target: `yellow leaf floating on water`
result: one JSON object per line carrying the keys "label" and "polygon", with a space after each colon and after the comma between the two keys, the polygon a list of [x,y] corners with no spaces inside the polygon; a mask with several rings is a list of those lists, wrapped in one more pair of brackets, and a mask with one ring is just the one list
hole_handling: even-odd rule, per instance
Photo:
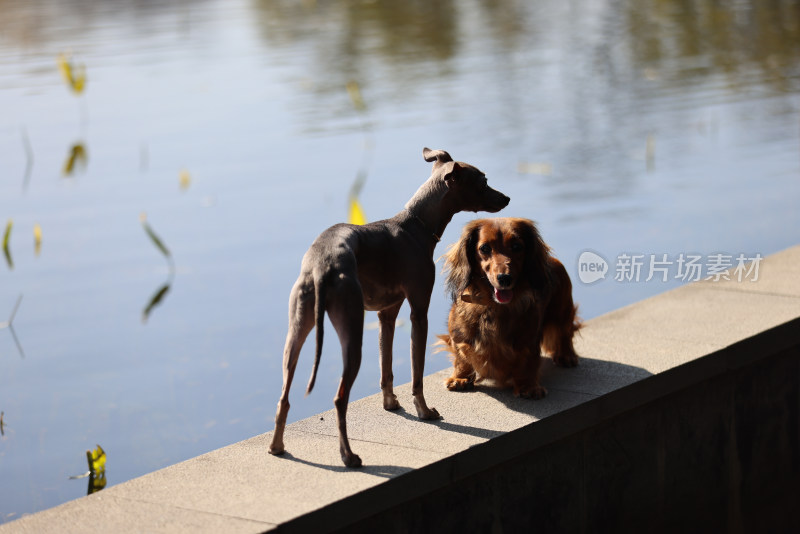
{"label": "yellow leaf floating on water", "polygon": [[88,450],[86,452],[89,470],[92,475],[96,475],[104,472],[106,461],[106,453],[98,443],[94,451]]}
{"label": "yellow leaf floating on water", "polygon": [[165,296],[169,291],[171,286],[171,282],[167,282],[167,283],[160,287],[153,295],[143,311],[142,316],[142,322],[146,323],[153,308],[159,305]]}
{"label": "yellow leaf floating on water", "polygon": [[366,224],[367,221],[362,208],[357,198],[351,198],[350,201],[349,217],[349,221],[351,224],[362,225]]}
{"label": "yellow leaf floating on water", "polygon": [[147,217],[146,213],[142,212],[139,218],[147,235],[153,243],[161,252],[166,258],[171,260],[171,253],[164,244],[162,240],[157,236],[150,226],[147,221]]}
{"label": "yellow leaf floating on water", "polygon": [[142,212],[139,218],[147,235],[153,243],[165,257],[169,263],[170,269],[170,275],[168,280],[163,286],[159,288],[150,300],[143,312],[142,321],[146,322],[153,308],[159,304],[170,289],[172,278],[174,274],[174,263],[170,251],[159,237],[155,233],[148,223],[146,213]]}
{"label": "yellow leaf floating on water", "polygon": [[42,233],[40,225],[37,223],[35,223],[33,229],[34,236],[35,254],[37,257],[40,253],[41,249]]}
{"label": "yellow leaf floating on water", "polygon": [[71,86],[72,76],[72,68],[70,63],[65,53],[61,52],[58,56],[57,59],[59,70],[62,76],[67,83]]}
{"label": "yellow leaf floating on water", "polygon": [[13,227],[13,219],[9,219],[6,226],[2,243],[2,249],[7,263],[9,268],[13,270],[13,262],[9,248],[10,237],[11,231]]}
{"label": "yellow leaf floating on water", "polygon": [[359,85],[356,81],[352,80],[346,83],[346,88],[348,93],[354,106],[357,110],[362,111],[366,109],[366,105],[362,97]]}
{"label": "yellow leaf floating on water", "polygon": [[77,165],[84,169],[86,168],[88,160],[87,152],[83,144],[79,142],[70,147],[70,151],[64,165],[62,172],[63,176],[69,176],[73,174]]}
{"label": "yellow leaf floating on water", "polygon": [[106,464],[106,453],[99,444],[94,451],[87,450],[86,452],[89,469],[89,481],[87,494],[92,494],[105,488],[106,484],[105,466]]}
{"label": "yellow leaf floating on water", "polygon": [[81,94],[85,87],[86,81],[86,69],[84,64],[77,65],[73,64],[71,54],[60,53],[57,60],[58,62],[59,69],[65,81],[76,94]]}
{"label": "yellow leaf floating on water", "polygon": [[188,170],[182,169],[179,174],[179,184],[181,189],[186,190],[190,187],[191,183],[191,176]]}
{"label": "yellow leaf floating on water", "polygon": [[92,475],[89,479],[89,483],[87,491],[87,495],[90,495],[99,491],[105,488],[107,482],[106,479],[105,473],[104,471],[96,476]]}
{"label": "yellow leaf floating on water", "polygon": [[10,234],[13,227],[13,219],[9,219],[6,226],[2,243],[3,249],[7,249],[9,245],[10,238]]}

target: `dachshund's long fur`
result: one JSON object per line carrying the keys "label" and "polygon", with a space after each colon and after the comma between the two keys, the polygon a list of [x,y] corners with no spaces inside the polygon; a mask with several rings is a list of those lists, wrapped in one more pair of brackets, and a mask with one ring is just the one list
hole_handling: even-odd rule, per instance
{"label": "dachshund's long fur", "polygon": [[542,348],[547,351],[558,365],[569,367],[577,365],[578,357],[573,346],[573,336],[581,326],[572,297],[572,285],[566,269],[550,252],[532,221],[520,218],[477,219],[466,225],[460,239],[446,252],[447,289],[453,300],[448,322],[449,335],[439,335],[441,350],[449,351],[454,365],[453,374],[444,382],[449,390],[468,390],[481,379],[492,379],[499,385],[512,388],[515,396],[542,398],[548,393],[538,382]]}

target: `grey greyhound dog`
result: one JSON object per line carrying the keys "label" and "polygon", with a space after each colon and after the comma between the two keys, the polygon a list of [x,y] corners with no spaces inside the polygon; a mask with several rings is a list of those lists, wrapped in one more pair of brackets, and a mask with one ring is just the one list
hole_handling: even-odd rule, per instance
{"label": "grey greyhound dog", "polygon": [[418,190],[402,211],[393,217],[364,225],[338,224],[327,229],[316,239],[303,257],[300,274],[291,292],[289,300],[289,326],[283,356],[283,386],[276,415],[274,433],[269,452],[277,456],[284,452],[284,431],[289,409],[289,393],[301,348],[312,328],[316,327],[316,353],[306,394],[310,393],[314,385],[322,348],[324,315],[326,310],[339,338],[343,357],[343,372],[334,402],[339,433],[340,454],[346,467],[360,467],[362,461],[350,448],[346,427],[346,413],[351,387],[361,365],[364,310],[377,311],[379,320],[379,346],[383,408],[396,411],[400,405],[393,391],[392,348],[396,318],[404,300],[409,301],[411,325],[412,396],[418,416],[423,420],[440,419],[437,409],[427,407],[423,392],[423,377],[428,325],[427,315],[435,276],[434,249],[449,222],[456,213],[463,211],[497,212],[508,205],[510,198],[488,186],[485,174],[473,166],[462,162],[455,162],[446,151],[423,148],[425,161],[434,162],[431,176]]}

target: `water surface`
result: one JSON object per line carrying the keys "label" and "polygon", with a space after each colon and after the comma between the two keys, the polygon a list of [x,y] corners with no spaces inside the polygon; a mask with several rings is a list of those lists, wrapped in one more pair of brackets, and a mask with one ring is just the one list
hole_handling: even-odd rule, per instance
{"label": "water surface", "polygon": [[[794,2],[575,1],[359,2],[204,1],[204,2],[0,1],[0,230],[13,218],[7,255],[0,256],[0,323],[23,297],[10,328],[0,328],[0,522],[86,494],[86,479],[68,479],[87,470],[84,451],[100,444],[107,453],[107,484],[111,485],[271,429],[281,383],[280,368],[288,295],[304,251],[321,230],[348,217],[348,196],[357,177],[366,177],[358,198],[369,221],[394,215],[430,173],[421,147],[442,148],[486,171],[492,185],[513,198],[503,215],[535,218],[545,239],[570,270],[583,317],[590,318],[681,284],[681,279],[615,282],[612,275],[589,286],[576,280],[578,254],[591,249],[613,265],[621,254],[767,255],[800,242],[800,7]],[[341,368],[338,345],[329,327],[316,390],[306,399],[296,387],[290,420],[329,409]],[[355,398],[378,392],[377,330],[367,330]],[[87,69],[85,89],[77,95],[62,79],[56,59],[62,52]],[[448,304],[439,279],[431,301],[429,338],[444,331]],[[409,381],[407,321],[395,336],[395,382]],[[475,214],[458,214],[436,250],[438,256]],[[169,260],[144,231],[141,214],[171,254]],[[448,366],[445,356],[428,352],[427,372]],[[310,369],[311,349],[305,350],[297,373],[302,384]],[[37,224],[42,236],[38,253],[33,232]]]}

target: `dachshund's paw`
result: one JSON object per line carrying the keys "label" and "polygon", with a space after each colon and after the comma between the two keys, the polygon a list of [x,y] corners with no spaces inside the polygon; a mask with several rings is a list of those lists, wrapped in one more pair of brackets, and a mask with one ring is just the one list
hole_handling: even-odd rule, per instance
{"label": "dachshund's paw", "polygon": [[393,411],[397,410],[401,407],[396,395],[392,394],[388,395],[384,394],[383,399],[383,408],[388,411]]}
{"label": "dachshund's paw", "polygon": [[468,378],[464,378],[450,377],[445,382],[447,389],[451,391],[465,391],[474,389],[474,381]]}
{"label": "dachshund's paw", "polygon": [[534,399],[535,400],[539,400],[543,398],[548,394],[547,389],[539,385],[520,388],[515,388],[514,394],[518,397]]}
{"label": "dachshund's paw", "polygon": [[559,366],[568,368],[578,366],[578,356],[574,353],[570,354],[564,354],[566,355],[558,354],[554,355],[553,358],[554,363]]}

